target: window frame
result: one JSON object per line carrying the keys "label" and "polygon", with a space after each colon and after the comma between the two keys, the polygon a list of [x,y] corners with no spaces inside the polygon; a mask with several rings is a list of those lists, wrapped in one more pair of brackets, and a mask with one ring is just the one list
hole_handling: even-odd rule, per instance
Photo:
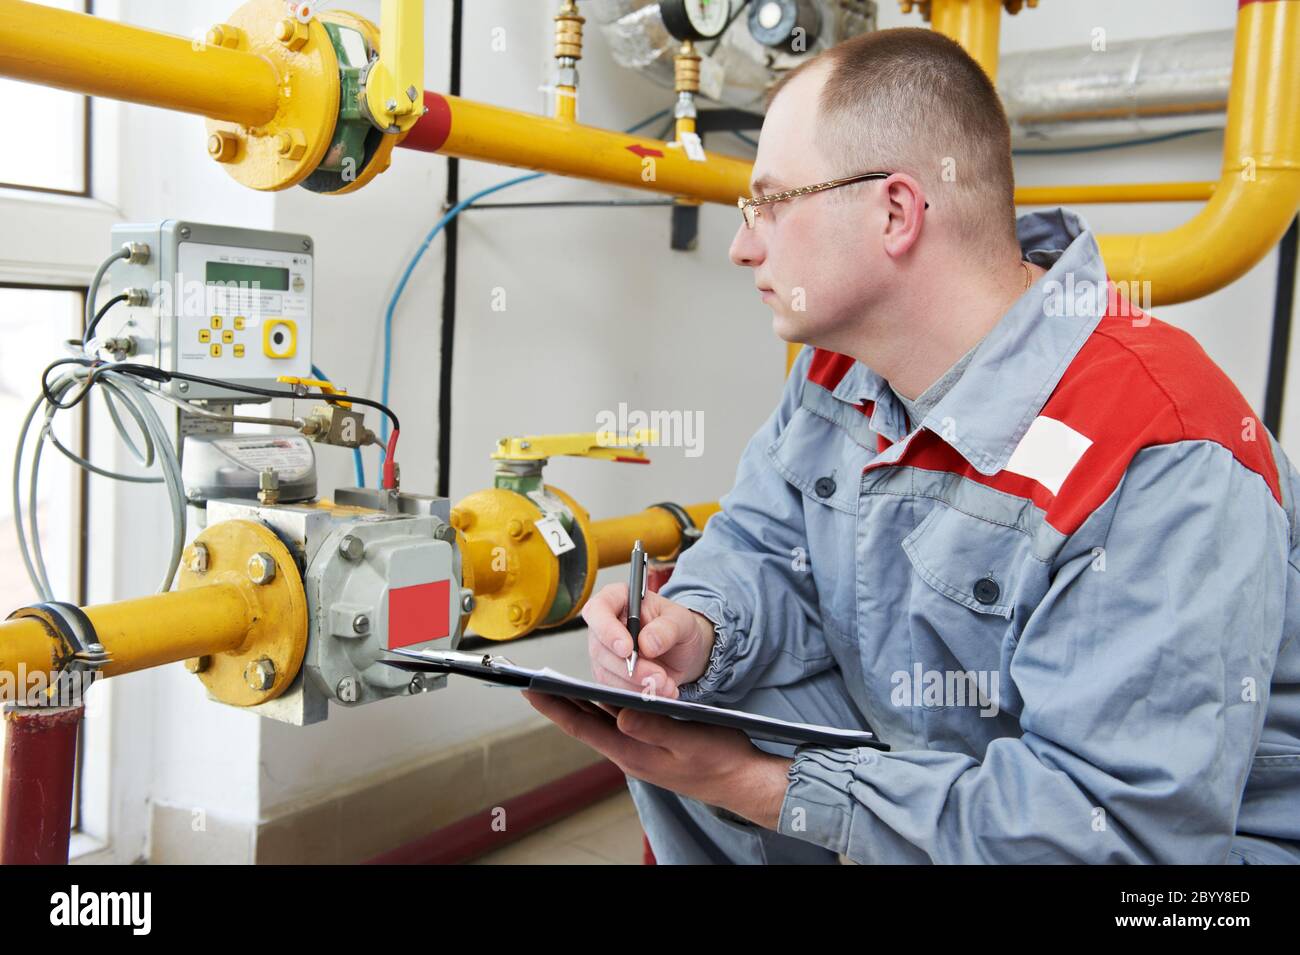
{"label": "window frame", "polygon": [[[77,466],[72,486],[73,491],[71,505],[74,510],[70,599],[79,606],[85,606],[89,599],[90,472]],[[73,787],[71,831],[74,835],[81,832],[82,808],[82,771],[85,759],[86,733],[79,731],[77,737]],[[22,283],[0,279],[0,290],[66,292],[76,294],[81,308],[76,314],[83,314],[88,290],[87,285],[63,284],[44,282]],[[83,403],[73,415],[76,454],[88,460],[90,456],[91,420],[87,405]],[[0,608],[1,615],[15,608]],[[68,333],[76,333],[75,321]]]}
{"label": "window frame", "polygon": [[[82,163],[83,181],[82,189],[78,191],[45,186],[28,185],[0,180],[0,189],[8,189],[34,193],[85,198],[94,198],[93,179],[94,174],[93,163],[92,135],[93,127],[93,113],[91,97],[84,95],[81,97],[83,116],[82,130],[83,138]],[[83,0],[79,11],[90,15],[94,13],[94,0]]]}

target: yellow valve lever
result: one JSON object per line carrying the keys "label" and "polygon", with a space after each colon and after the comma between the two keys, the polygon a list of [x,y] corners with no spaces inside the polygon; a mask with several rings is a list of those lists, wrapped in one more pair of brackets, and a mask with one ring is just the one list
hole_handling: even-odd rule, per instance
{"label": "yellow valve lever", "polygon": [[657,441],[658,433],[652,429],[638,429],[621,436],[609,431],[546,435],[511,436],[499,439],[496,450],[491,455],[491,459],[519,461],[541,460],[560,455],[630,463],[650,463],[649,459],[641,450],[641,445]]}
{"label": "yellow valve lever", "polygon": [[[321,379],[290,376],[278,376],[277,381],[284,384],[293,385],[300,385],[310,388],[315,388],[327,394],[344,395],[348,394],[347,390],[336,387],[331,382]],[[335,403],[342,407],[350,408],[352,403],[340,401]]]}

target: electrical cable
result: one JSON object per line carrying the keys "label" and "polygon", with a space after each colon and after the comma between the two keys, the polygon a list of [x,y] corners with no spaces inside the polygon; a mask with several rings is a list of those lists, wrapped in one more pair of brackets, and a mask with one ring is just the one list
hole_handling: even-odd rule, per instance
{"label": "electrical cable", "polygon": [[83,350],[93,336],[98,325],[106,313],[115,305],[121,302],[127,301],[128,297],[125,293],[119,293],[106,302],[95,314],[83,332],[82,341]]}
{"label": "electrical cable", "polygon": [[[353,448],[353,455],[354,473],[357,488],[365,488],[364,462],[360,448]],[[332,378],[326,374],[317,365],[313,364],[310,369],[314,378],[333,383]]]}
{"label": "electrical cable", "polygon": [[118,260],[129,259],[132,253],[131,246],[123,245],[100,263],[95,272],[87,291],[85,302],[85,315],[83,325],[83,330],[89,330],[95,321],[96,311],[95,303],[99,287],[102,283],[105,275],[110,267]]}
{"label": "electrical cable", "polygon": [[[186,532],[186,501],[179,463],[168,431],[152,405],[153,390],[132,376],[120,373],[112,366],[81,359],[64,359],[49,365],[42,376],[41,394],[33,403],[22,423],[16,444],[11,492],[19,550],[27,573],[42,600],[56,600],[41,546],[38,506],[41,461],[46,440],[77,465],[92,473],[134,483],[163,483],[167,487],[172,519],[171,550],[159,592],[170,589],[180,562]],[[58,412],[78,405],[96,384],[101,385],[118,435],[134,457],[147,466],[157,462],[161,476],[126,475],[104,469],[73,453],[57,439],[53,427]],[[32,446],[27,498],[27,514],[24,520],[22,496],[23,457],[34,420],[44,406],[44,416]],[[131,437],[118,404],[139,429],[143,451]],[[49,372],[67,364],[76,365],[50,383]],[[75,388],[78,396],[70,402],[62,399]]]}
{"label": "electrical cable", "polygon": [[1154,144],[1204,133],[1217,131],[1218,127],[1208,127],[1186,130],[1182,130],[1150,137],[1123,141],[1080,146],[1037,149],[1012,149],[1012,156],[1061,155],[1087,153]]}

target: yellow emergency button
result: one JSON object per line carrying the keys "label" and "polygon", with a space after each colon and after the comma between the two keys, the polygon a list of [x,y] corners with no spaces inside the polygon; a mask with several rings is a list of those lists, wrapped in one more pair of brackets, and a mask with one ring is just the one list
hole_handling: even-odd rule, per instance
{"label": "yellow emergency button", "polygon": [[221,339],[223,343],[233,343],[234,339],[234,332],[230,330],[226,330],[222,332]]}
{"label": "yellow emergency button", "polygon": [[242,344],[235,344],[234,347],[234,357],[239,358],[244,357],[245,353],[245,346]]}
{"label": "yellow emergency button", "polygon": [[207,329],[200,329],[198,335],[199,343],[208,343],[211,338],[211,332]]}
{"label": "yellow emergency button", "polygon": [[233,320],[235,330],[243,330],[245,327],[246,318],[242,316],[236,316]]}
{"label": "yellow emergency button", "polygon": [[218,343],[212,343],[210,346],[210,357],[221,357],[222,353],[222,345]]}
{"label": "yellow emergency button", "polygon": [[210,324],[212,329],[216,330],[222,328],[222,316],[211,316]]}

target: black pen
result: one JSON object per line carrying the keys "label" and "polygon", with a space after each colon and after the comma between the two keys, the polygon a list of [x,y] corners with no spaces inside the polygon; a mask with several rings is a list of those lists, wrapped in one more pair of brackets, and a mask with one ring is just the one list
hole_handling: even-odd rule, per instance
{"label": "black pen", "polygon": [[630,577],[628,593],[627,627],[632,639],[632,652],[627,661],[628,677],[632,675],[638,655],[638,638],[641,627],[641,606],[645,593],[647,556],[639,538],[635,541],[630,560]]}

